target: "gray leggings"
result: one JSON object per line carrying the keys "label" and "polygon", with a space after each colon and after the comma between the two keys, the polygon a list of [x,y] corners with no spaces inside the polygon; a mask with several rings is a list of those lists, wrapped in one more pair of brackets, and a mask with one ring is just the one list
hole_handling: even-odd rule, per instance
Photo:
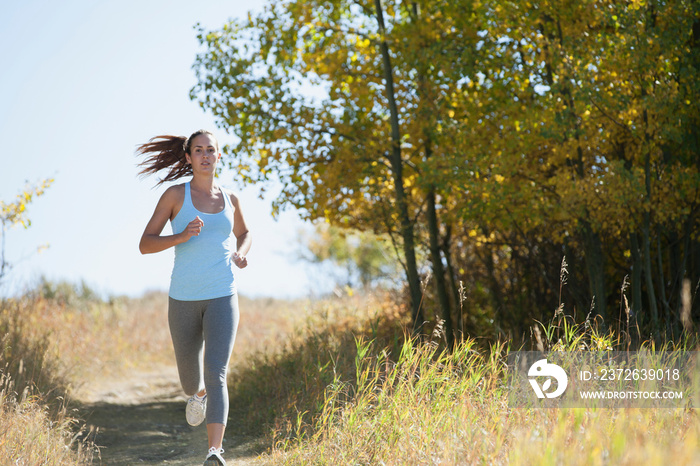
{"label": "gray leggings", "polygon": [[[181,384],[186,394],[190,396],[206,388],[207,395],[206,422],[226,424],[229,406],[226,378],[228,365],[234,344],[239,318],[238,299],[236,295],[208,300],[196,301],[180,301],[169,298],[168,320]],[[203,350],[206,341],[206,351]]]}

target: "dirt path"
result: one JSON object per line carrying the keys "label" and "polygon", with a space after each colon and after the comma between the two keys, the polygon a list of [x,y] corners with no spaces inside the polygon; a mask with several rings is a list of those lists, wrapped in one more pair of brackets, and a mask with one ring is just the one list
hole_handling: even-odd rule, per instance
{"label": "dirt path", "polygon": [[[99,455],[95,455],[93,464],[116,465],[197,465],[203,462],[207,447],[206,426],[191,427],[186,423],[184,412],[186,399],[180,388],[175,367],[167,367],[156,372],[137,372],[118,379],[85,387],[79,395],[83,417],[92,431],[91,438],[100,449]],[[259,448],[254,439],[236,435],[234,425],[229,424],[224,441],[225,452],[224,457],[229,465],[262,464],[257,459]]]}

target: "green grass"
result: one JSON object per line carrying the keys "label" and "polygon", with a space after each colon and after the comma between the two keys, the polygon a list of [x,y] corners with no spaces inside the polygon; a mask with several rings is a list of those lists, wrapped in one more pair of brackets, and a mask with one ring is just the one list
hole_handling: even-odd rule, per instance
{"label": "green grass", "polygon": [[[271,451],[261,459],[272,464],[665,464],[673,457],[673,464],[700,464],[700,423],[695,409],[542,409],[509,407],[506,385],[508,348],[503,344],[481,345],[471,338],[460,342],[452,352],[445,351],[441,334],[417,341],[405,336],[388,299],[361,304],[327,303],[315,311],[322,316],[311,317],[282,351],[261,353],[252,358],[248,367],[233,374],[230,381],[232,404],[244,407],[231,413],[231,423],[267,435]],[[576,324],[559,314],[551,323],[539,326],[539,343],[545,350],[572,352],[621,349],[627,341],[610,330],[602,331],[594,321]],[[697,348],[689,338],[684,345],[667,345],[660,349],[686,351]]]}
{"label": "green grass", "polygon": [[[229,378],[231,400],[229,417],[237,432],[243,432],[252,435],[266,435],[273,443],[280,442],[284,443],[293,438],[306,438],[313,430],[313,421],[323,410],[323,397],[328,386],[338,383],[340,373],[353,378],[354,368],[355,335],[367,335],[390,345],[396,345],[395,335],[387,325],[382,325],[383,334],[378,331],[378,319],[386,318],[377,314],[377,310],[384,312],[392,306],[376,306],[377,297],[366,300],[358,298],[332,299],[316,302],[297,302],[298,308],[290,310],[293,316],[306,316],[306,320],[298,320],[295,328],[286,330],[284,339],[271,342],[266,346],[235,360]],[[394,321],[395,330],[401,332],[399,322]],[[245,324],[242,317],[241,330],[245,332]],[[236,345],[246,345],[237,339]]]}

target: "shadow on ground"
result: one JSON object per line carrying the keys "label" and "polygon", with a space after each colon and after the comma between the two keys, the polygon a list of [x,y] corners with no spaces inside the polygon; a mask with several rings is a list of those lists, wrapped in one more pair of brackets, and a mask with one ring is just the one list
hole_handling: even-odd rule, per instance
{"label": "shadow on ground", "polygon": [[[203,463],[207,449],[206,426],[190,427],[185,420],[185,400],[176,382],[166,383],[161,380],[154,383],[125,383],[115,392],[106,393],[89,402],[84,401],[76,408],[85,421],[86,435],[100,450],[94,455],[93,464],[116,465],[195,465]],[[233,421],[229,421],[224,441],[225,457],[229,465],[260,464],[258,457],[265,449],[258,439],[237,435]]]}

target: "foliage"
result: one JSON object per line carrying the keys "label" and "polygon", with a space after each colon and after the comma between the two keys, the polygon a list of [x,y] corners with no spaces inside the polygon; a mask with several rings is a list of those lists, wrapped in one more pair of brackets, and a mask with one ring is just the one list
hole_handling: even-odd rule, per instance
{"label": "foliage", "polygon": [[360,286],[365,289],[376,286],[393,287],[399,274],[394,251],[390,241],[372,233],[338,228],[324,223],[317,223],[313,234],[306,237],[302,236],[300,240],[303,248],[302,258],[316,264],[330,263],[342,271],[342,275],[336,278],[336,284],[353,288]]}
{"label": "foliage", "polygon": [[[198,30],[205,50],[194,63],[199,82],[190,94],[239,140],[226,150],[248,182],[264,182],[278,176],[284,186],[275,206],[297,206],[308,219],[324,218],[332,224],[391,234],[406,231],[404,219],[412,220],[418,245],[429,245],[441,316],[457,335],[468,330],[474,314],[490,316],[492,329],[523,341],[530,323],[558,305],[554,271],[564,255],[569,259],[571,290],[566,296],[574,319],[580,324],[591,309],[609,326],[621,325],[619,284],[629,275],[629,300],[633,322],[659,339],[682,335],[680,292],[684,278],[700,284],[700,80],[700,6],[695,2],[589,0],[571,3],[540,1],[315,2],[272,0],[263,12],[244,21],[231,21],[216,31]],[[400,168],[391,157],[397,128],[400,132]],[[700,320],[700,305],[692,303],[692,320]],[[461,300],[458,283],[466,284],[467,301]],[[385,28],[376,21],[376,12],[384,12]],[[405,196],[395,190],[398,172]],[[412,236],[396,235],[398,242],[412,241]]]}
{"label": "foliage", "polygon": [[2,243],[0,249],[0,283],[11,265],[6,262],[5,249],[5,237],[8,230],[20,224],[25,229],[31,227],[31,221],[26,214],[27,206],[37,197],[42,196],[47,188],[53,183],[54,179],[46,179],[33,186],[27,183],[21,193],[17,195],[15,202],[6,203],[0,199],[0,219],[1,229],[0,234]]}
{"label": "foliage", "polygon": [[[414,198],[414,176],[410,174],[411,156],[400,128],[406,125],[396,107],[408,95],[398,82],[393,86],[394,67],[385,35],[386,24],[381,5],[315,1],[311,2],[272,2],[259,17],[241,23],[233,20],[220,31],[208,33],[200,29],[199,40],[208,50],[198,56],[196,66],[199,83],[191,92],[192,98],[199,99],[202,107],[212,111],[221,125],[239,136],[237,145],[223,148],[246,182],[267,181],[272,174],[282,182],[282,189],[274,208],[290,204],[299,209],[304,217],[312,220],[323,218],[333,224],[400,236],[414,324],[421,324],[420,289],[414,241],[414,220],[421,199]],[[390,6],[386,11],[388,18],[396,13]]]}

